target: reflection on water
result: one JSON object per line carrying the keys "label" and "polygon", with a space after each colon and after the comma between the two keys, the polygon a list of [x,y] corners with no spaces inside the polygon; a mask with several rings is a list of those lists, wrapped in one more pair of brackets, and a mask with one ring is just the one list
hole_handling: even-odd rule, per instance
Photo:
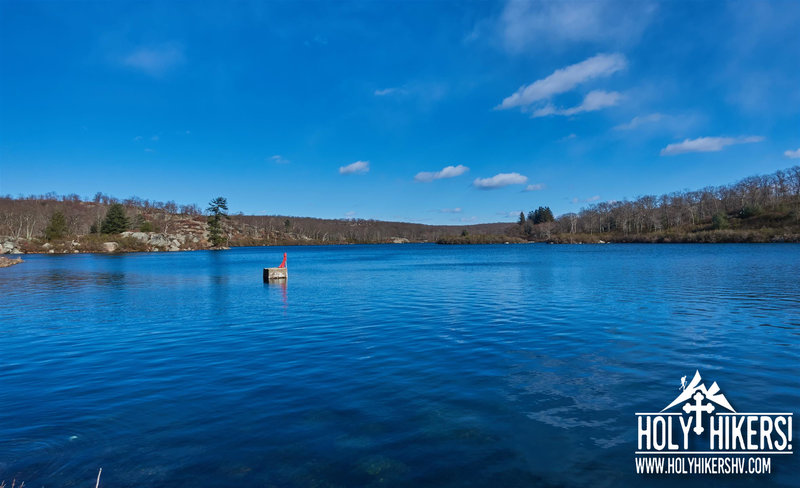
{"label": "reflection on water", "polygon": [[[274,263],[282,249],[246,248],[231,251],[124,255],[29,256],[24,264],[0,271],[0,479],[26,479],[26,486],[84,486],[101,465],[107,486],[366,486],[375,485],[486,486],[643,485],[671,481],[636,477],[632,462],[636,439],[633,413],[665,405],[681,376],[697,369],[717,381],[740,406],[796,411],[800,394],[796,378],[800,321],[800,245],[465,246],[392,245],[291,248],[291,282],[263,283],[260,270]],[[791,485],[799,464],[796,456],[774,461],[773,475],[757,479],[725,479],[726,483]],[[689,478],[683,484],[704,485],[708,480]]]}
{"label": "reflection on water", "polygon": [[279,290],[281,299],[283,306],[283,310],[286,311],[288,307],[288,280],[279,280],[277,281],[265,282],[264,287],[270,290]]}

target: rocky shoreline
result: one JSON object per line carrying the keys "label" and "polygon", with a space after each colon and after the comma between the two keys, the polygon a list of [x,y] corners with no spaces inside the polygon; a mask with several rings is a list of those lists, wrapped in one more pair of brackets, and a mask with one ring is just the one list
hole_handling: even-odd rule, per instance
{"label": "rocky shoreline", "polygon": [[150,232],[137,232],[127,231],[117,235],[87,235],[49,242],[42,239],[19,239],[8,237],[0,237],[0,254],[35,254],[100,253],[131,252],[171,252],[189,250],[211,249],[212,247],[207,240],[205,233],[191,233],[169,234]]}

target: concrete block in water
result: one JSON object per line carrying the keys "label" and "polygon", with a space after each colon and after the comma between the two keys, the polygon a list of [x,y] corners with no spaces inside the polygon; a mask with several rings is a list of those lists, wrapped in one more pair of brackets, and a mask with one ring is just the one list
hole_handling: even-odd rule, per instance
{"label": "concrete block in water", "polygon": [[265,282],[283,280],[288,280],[288,269],[284,267],[285,268],[264,268],[263,273],[263,281]]}

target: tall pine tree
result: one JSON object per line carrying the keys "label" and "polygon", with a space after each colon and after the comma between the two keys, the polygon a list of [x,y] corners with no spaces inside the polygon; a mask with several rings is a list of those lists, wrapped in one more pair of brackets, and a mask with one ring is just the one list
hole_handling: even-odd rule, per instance
{"label": "tall pine tree", "polygon": [[129,222],[126,216],[125,209],[122,204],[116,203],[110,206],[107,212],[106,216],[101,225],[100,230],[101,234],[116,234],[126,231],[129,225]]}
{"label": "tall pine tree", "polygon": [[223,197],[218,197],[210,201],[208,209],[207,210],[210,214],[208,218],[209,238],[210,241],[214,247],[220,247],[225,241],[225,240],[222,234],[221,217],[227,217],[228,206],[227,208],[227,199]]}

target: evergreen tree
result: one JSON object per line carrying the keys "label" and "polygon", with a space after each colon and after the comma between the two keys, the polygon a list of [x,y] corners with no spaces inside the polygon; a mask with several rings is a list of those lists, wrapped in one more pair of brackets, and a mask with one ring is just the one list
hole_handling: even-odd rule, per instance
{"label": "evergreen tree", "polygon": [[67,235],[68,229],[66,219],[62,212],[56,210],[52,215],[49,223],[45,230],[45,238],[49,241],[60,239]]}
{"label": "evergreen tree", "polygon": [[722,229],[727,229],[729,226],[729,222],[724,212],[720,212],[713,215],[712,220],[712,227],[717,230]]}
{"label": "evergreen tree", "polygon": [[518,225],[522,226],[525,224],[526,218],[524,212],[520,212],[518,223]]}
{"label": "evergreen tree", "polygon": [[126,216],[125,209],[122,204],[116,203],[110,206],[104,219],[100,227],[100,232],[103,234],[117,234],[123,232],[128,228],[129,224],[128,218]]}
{"label": "evergreen tree", "polygon": [[208,218],[209,238],[210,241],[214,247],[220,246],[226,241],[222,235],[221,217],[227,217],[228,206],[227,208],[227,199],[223,197],[218,197],[210,201],[208,209],[207,210],[210,214]]}
{"label": "evergreen tree", "polygon": [[545,207],[539,206],[536,210],[529,213],[528,218],[534,225],[549,222],[555,221],[554,215],[549,207]]}
{"label": "evergreen tree", "polygon": [[543,223],[546,222],[551,222],[555,221],[555,219],[553,213],[549,207],[540,207],[541,216],[541,220]]}

